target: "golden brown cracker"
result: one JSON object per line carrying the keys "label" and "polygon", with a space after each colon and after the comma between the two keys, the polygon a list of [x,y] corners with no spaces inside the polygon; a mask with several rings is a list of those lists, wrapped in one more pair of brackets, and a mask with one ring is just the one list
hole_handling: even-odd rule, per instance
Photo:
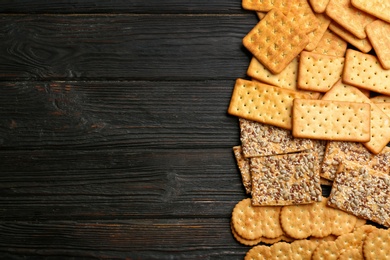
{"label": "golden brown cracker", "polygon": [[330,30],[326,30],[324,34],[314,50],[312,50],[313,53],[317,53],[325,55],[341,57],[344,57],[347,49],[347,42],[337,35]]}
{"label": "golden brown cracker", "polygon": [[251,194],[251,185],[252,187],[249,165],[249,161],[246,157],[245,159],[243,152],[242,154],[242,147],[240,146],[233,146],[233,151],[236,161],[238,167],[240,172],[243,185],[247,194]]}
{"label": "golden brown cracker", "polygon": [[361,39],[358,38],[352,34],[342,28],[341,26],[334,22],[331,22],[328,28],[344,40],[352,45],[361,51],[365,53],[367,53],[372,49],[372,45],[371,44],[367,38]]}
{"label": "golden brown cracker", "polygon": [[318,28],[319,22],[317,18],[311,8],[307,0],[294,0],[296,1],[291,1],[291,5],[289,13],[287,15],[288,19],[294,23],[301,24],[301,26],[300,30],[305,33],[309,33],[313,31]]}
{"label": "golden brown cracker", "polygon": [[310,240],[296,240],[290,244],[291,248],[291,254],[290,259],[311,259],[313,253],[318,244],[316,241]]}
{"label": "golden brown cracker", "polygon": [[262,237],[252,240],[246,239],[240,236],[234,228],[233,224],[231,222],[231,231],[233,235],[234,238],[240,243],[244,245],[251,246],[253,246],[259,244],[260,242],[264,242],[262,240]]}
{"label": "golden brown cracker", "polygon": [[327,199],[324,198],[320,203],[315,203],[312,205],[311,212],[311,219],[312,229],[311,236],[318,237],[326,237],[330,235],[331,235],[332,231],[331,225],[329,225],[333,220],[334,214],[330,214],[328,213],[333,213],[328,210],[327,203]]}
{"label": "golden brown cracker", "polygon": [[337,246],[335,242],[336,241],[326,241],[319,244],[314,251],[312,255],[312,259],[315,260],[337,260],[339,253]]}
{"label": "golden brown cracker", "polygon": [[352,249],[347,249],[343,251],[342,250],[339,256],[338,255],[338,260],[363,260],[364,258],[362,254],[359,249],[354,248]]}
{"label": "golden brown cracker", "polygon": [[316,17],[318,21],[318,25],[316,29],[308,34],[309,39],[309,43],[306,45],[305,50],[308,51],[312,51],[315,49],[327,30],[328,27],[331,21],[329,17],[324,14],[315,14]]}
{"label": "golden brown cracker", "polygon": [[305,205],[301,205],[283,206],[280,215],[280,222],[283,230],[287,235],[296,239],[304,239],[310,236],[312,232],[311,217],[310,210],[312,206],[310,203]]}
{"label": "golden brown cracker", "polygon": [[381,229],[377,229],[368,234],[363,244],[363,254],[365,258],[365,259],[369,260],[380,259],[390,259],[390,231],[388,230]]}
{"label": "golden brown cracker", "polygon": [[329,207],[327,208],[328,212],[328,215],[331,216],[331,224],[332,234],[338,236],[352,232],[356,224],[357,219],[358,218],[353,215],[348,213],[341,210],[335,209]]}
{"label": "golden brown cracker", "polygon": [[369,99],[371,100],[371,101],[375,103],[390,103],[390,96],[384,95],[378,95]]}
{"label": "golden brown cracker", "polygon": [[[377,20],[367,25],[365,29],[369,40],[372,45],[374,49],[378,59],[384,69],[389,70],[390,68],[390,24],[381,20]],[[390,15],[390,10],[389,13]]]}
{"label": "golden brown cracker", "polygon": [[329,0],[309,0],[311,6],[313,10],[317,13],[321,13],[325,12],[327,6],[329,2]]}
{"label": "golden brown cracker", "polygon": [[246,254],[244,260],[255,260],[270,259],[272,258],[271,249],[270,249],[271,247],[263,245],[259,245],[252,247]]}
{"label": "golden brown cracker", "polygon": [[262,0],[258,1],[248,0],[242,0],[242,7],[247,10],[257,11],[262,12],[267,12],[273,9],[277,9],[282,11],[285,15],[289,12],[291,4],[291,1],[285,0]]}
{"label": "golden brown cracker", "polygon": [[352,0],[351,2],[354,7],[372,15],[389,23],[390,23],[390,3],[389,1],[377,0]]}

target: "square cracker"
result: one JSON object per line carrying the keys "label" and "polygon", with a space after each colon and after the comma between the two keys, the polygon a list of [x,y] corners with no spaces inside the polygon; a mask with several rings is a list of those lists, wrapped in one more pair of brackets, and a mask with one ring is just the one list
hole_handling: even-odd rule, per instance
{"label": "square cracker", "polygon": [[329,2],[329,0],[309,0],[311,6],[313,10],[317,13],[321,13],[325,12],[327,6]]}
{"label": "square cracker", "polygon": [[384,95],[380,95],[370,98],[371,101],[375,103],[390,103],[390,96]]}
{"label": "square cracker", "polygon": [[318,21],[318,25],[316,29],[308,34],[309,39],[309,43],[305,48],[306,51],[312,51],[315,49],[325,33],[331,21],[331,19],[324,14],[315,14],[315,18],[316,17]]}
{"label": "square cracker", "polygon": [[326,9],[326,14],[345,29],[351,33],[359,39],[363,39],[367,37],[365,30],[365,26],[370,23],[374,21],[376,18],[353,7],[350,0],[330,0],[330,1]]}
{"label": "square cracker", "polygon": [[251,0],[242,0],[242,5],[243,9],[262,12],[267,12],[273,9],[278,9],[284,13],[285,14],[286,14],[290,11],[291,1],[287,0],[260,0],[255,1]]}
{"label": "square cracker", "polygon": [[305,94],[257,82],[241,79],[237,79],[234,88],[228,110],[229,114],[243,118],[280,127],[287,129],[291,129],[292,122],[291,121],[291,116],[292,106],[294,98],[309,98],[309,96]]}
{"label": "square cracker", "polygon": [[243,154],[246,158],[281,154],[298,152],[307,150],[313,148],[313,140],[300,138],[295,138],[291,135],[291,131],[277,127],[240,118],[239,120],[240,126],[240,137]]}
{"label": "square cracker", "polygon": [[251,194],[251,181],[250,170],[249,159],[245,158],[242,152],[242,147],[240,146],[233,146],[233,151],[236,161],[238,167],[241,175],[243,185],[247,194]]}
{"label": "square cracker", "polygon": [[311,8],[307,0],[296,0],[294,1],[290,1],[292,2],[289,13],[287,15],[289,20],[293,21],[292,22],[301,24],[301,30],[306,33],[309,33],[313,31],[318,28],[318,24],[319,24],[318,20]]}
{"label": "square cracker", "polygon": [[[381,20],[377,20],[367,25],[365,29],[369,39],[381,64],[383,68],[389,70],[390,68],[390,24],[385,22]],[[389,15],[390,17],[390,10]],[[390,0],[389,3],[390,5]]]}
{"label": "square cracker", "polygon": [[341,77],[344,66],[344,58],[340,57],[324,55],[316,53],[308,52],[303,51],[300,56],[299,70],[298,77],[298,88],[305,90],[308,90],[320,92],[325,92],[329,90]]}
{"label": "square cracker", "polygon": [[243,39],[243,45],[268,69],[275,74],[280,73],[304,48],[308,44],[309,39],[305,32],[300,31],[303,24],[288,19],[281,11],[273,8]]}
{"label": "square cracker", "polygon": [[390,176],[370,169],[366,166],[363,166],[351,163],[344,163],[340,167],[336,175],[328,201],[328,205],[348,212],[360,218],[368,219],[372,221],[390,228],[390,205],[387,200],[390,196]]}
{"label": "square cracker", "polygon": [[351,162],[361,165],[365,165],[372,169],[386,174],[390,174],[390,147],[386,147],[379,153],[375,155],[369,152],[361,143],[351,142],[342,142],[330,141],[327,145],[322,166],[321,164],[320,176],[329,180],[334,180],[337,171],[340,164],[342,164],[344,161]]}
{"label": "square cracker", "polygon": [[262,157],[255,157],[250,159],[250,163],[252,183],[252,206],[277,205],[288,205],[305,204],[320,201],[322,192],[320,184],[320,178],[318,174],[318,162],[315,154],[311,153],[296,153]]}
{"label": "square cracker", "polygon": [[344,57],[347,49],[347,42],[340,37],[336,34],[329,30],[326,30],[324,34],[314,50],[311,52],[316,53],[326,55]]}
{"label": "square cracker", "polygon": [[342,79],[344,83],[352,85],[360,88],[365,89],[386,95],[390,95],[390,70],[386,70],[381,66],[379,60],[374,56],[369,54],[365,54],[356,50],[348,49],[346,54],[345,63],[345,67]]}
{"label": "square cracker", "polygon": [[361,10],[387,22],[390,23],[390,2],[385,0],[352,0],[351,2],[353,6]]}
{"label": "square cracker", "polygon": [[373,153],[376,154],[380,153],[390,140],[390,120],[388,116],[382,111],[366,96],[358,89],[352,86],[347,85],[343,83],[339,80],[322,98],[324,100],[346,101],[369,103],[371,106],[371,127],[370,125],[371,138],[369,142],[363,143],[365,147]]}
{"label": "square cracker", "polygon": [[390,103],[385,102],[387,103],[381,102],[383,103],[376,103],[377,108],[378,106],[390,119]]}
{"label": "square cracker", "polygon": [[341,26],[334,22],[331,22],[330,26],[329,24],[329,29],[339,36],[347,42],[359,49],[361,51],[365,53],[369,52],[372,48],[372,46],[367,38],[361,39],[359,39],[355,36],[343,29]]}
{"label": "square cracker", "polygon": [[370,105],[366,103],[362,103],[341,101],[319,100],[315,100],[295,99],[293,105],[293,121],[292,136],[299,138],[308,138],[326,140],[338,140],[347,141],[366,142],[370,140]]}

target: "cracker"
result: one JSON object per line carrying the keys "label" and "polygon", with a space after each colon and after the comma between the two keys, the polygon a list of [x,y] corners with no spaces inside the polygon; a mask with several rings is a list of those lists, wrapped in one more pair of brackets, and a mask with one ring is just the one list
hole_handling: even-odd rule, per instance
{"label": "cracker", "polygon": [[290,257],[292,253],[290,244],[285,242],[278,242],[280,243],[273,244],[270,248],[271,255],[273,259],[283,260],[282,259],[290,260]]}
{"label": "cracker", "polygon": [[338,236],[352,232],[356,224],[357,219],[358,218],[353,215],[348,213],[341,210],[333,209],[329,207],[327,207],[328,215],[330,220],[330,224],[332,232],[333,235]]}
{"label": "cracker", "polygon": [[283,240],[284,238],[284,236],[282,235],[276,238],[270,238],[262,237],[259,239],[262,243],[269,244],[274,244]]}
{"label": "cracker", "polygon": [[252,206],[277,205],[289,205],[306,204],[322,200],[322,192],[319,179],[317,158],[311,153],[297,153],[291,154],[261,157],[255,157],[250,159],[250,163],[252,182]]}
{"label": "cracker", "polygon": [[240,137],[243,153],[246,158],[253,157],[281,154],[298,152],[307,150],[312,148],[314,143],[311,139],[303,139],[293,138],[291,131],[277,127],[240,118],[239,120],[240,128]]}
{"label": "cracker", "polygon": [[319,22],[317,18],[313,12],[307,0],[294,0],[296,1],[292,1],[289,13],[288,12],[287,16],[291,22],[301,24],[300,31],[304,32],[305,33],[309,33],[317,29],[318,27]]}
{"label": "cracker", "polygon": [[320,92],[325,92],[329,90],[341,77],[344,66],[344,57],[338,57],[303,51],[300,56],[298,79],[297,85],[300,89],[313,91]]}
{"label": "cracker", "polygon": [[244,245],[251,246],[253,246],[259,244],[261,241],[262,243],[262,237],[260,237],[256,239],[252,240],[246,239],[240,236],[234,228],[233,224],[231,222],[231,231],[233,235],[234,238],[240,243]]}
{"label": "cracker", "polygon": [[363,11],[383,20],[389,23],[390,23],[390,15],[389,17],[390,11],[390,3],[389,1],[377,0],[352,0],[351,2],[353,6]]}
{"label": "cracker", "polygon": [[244,260],[251,260],[260,259],[258,260],[265,259],[270,259],[272,258],[271,251],[271,247],[263,245],[259,245],[252,247],[246,254]]}
{"label": "cracker", "polygon": [[249,165],[249,159],[245,158],[242,152],[242,147],[240,146],[235,146],[233,147],[233,151],[237,164],[237,165],[241,174],[242,182],[244,187],[247,194],[251,194],[251,185],[252,187]]}
{"label": "cracker", "polygon": [[275,74],[280,73],[304,48],[308,44],[309,39],[305,32],[301,31],[302,24],[287,18],[283,13],[276,9],[272,9],[243,39],[243,45],[270,71]]}
{"label": "cracker", "polygon": [[291,116],[292,106],[294,98],[309,98],[309,96],[305,94],[280,88],[265,84],[241,79],[237,79],[232,95],[228,111],[228,113],[242,118],[272,125],[287,129],[291,129]]}
{"label": "cracker", "polygon": [[356,163],[360,165],[365,165],[374,170],[382,172],[386,174],[390,174],[390,147],[386,147],[379,153],[375,155],[369,152],[361,143],[351,142],[337,142],[333,141],[328,143],[325,153],[324,159],[322,164],[320,173],[321,177],[331,180],[334,180],[337,171],[340,164],[345,161],[352,162]]}
{"label": "cracker", "polygon": [[365,259],[369,260],[380,259],[390,259],[390,230],[378,229],[377,229],[368,234],[363,244],[363,252]]}
{"label": "cracker", "polygon": [[334,22],[331,22],[328,28],[333,32],[346,41],[361,51],[365,53],[369,52],[372,48],[371,44],[367,38],[361,39],[358,38],[352,34],[347,31],[344,30],[341,26]]}
{"label": "cracker", "polygon": [[264,18],[267,13],[268,12],[263,12],[257,11],[256,14],[259,19],[260,20]]}
{"label": "cracker", "polygon": [[358,102],[369,103],[371,106],[371,138],[369,142],[363,143],[365,147],[373,153],[376,154],[380,153],[390,140],[390,133],[389,129],[390,125],[390,120],[375,104],[371,102],[369,98],[364,95],[360,90],[354,87],[344,84],[340,80],[321,98],[324,100],[336,100],[334,101],[347,100],[353,102]]}
{"label": "cracker", "polygon": [[311,5],[311,6],[316,13],[321,13],[325,12],[327,6],[329,2],[329,0],[309,0],[309,1]]}
{"label": "cracker", "polygon": [[355,249],[349,249],[342,251],[338,257],[338,260],[362,260],[364,259],[362,253],[358,250],[360,249],[353,248]]}
{"label": "cracker", "polygon": [[311,219],[311,223],[312,227],[311,236],[318,237],[326,237],[332,234],[332,226],[328,224],[333,221],[335,215],[334,215],[332,211],[329,211],[328,207],[326,206],[327,202],[327,199],[323,199],[320,203],[315,203],[312,205],[311,212],[310,212],[312,217]]}
{"label": "cracker", "polygon": [[315,49],[325,33],[331,21],[331,19],[324,14],[315,14],[316,17],[318,21],[318,25],[316,29],[308,34],[309,39],[309,43],[305,48],[306,51],[311,51]]}
{"label": "cracker", "polygon": [[311,217],[310,211],[313,205],[310,204],[306,204],[302,205],[283,206],[280,215],[280,222],[283,230],[287,235],[296,239],[304,239],[310,236],[312,232]]}
{"label": "cracker", "polygon": [[345,63],[345,67],[342,78],[344,83],[383,94],[386,95],[390,95],[390,70],[383,69],[378,60],[375,56],[369,54],[365,54],[348,48],[346,55]]}
{"label": "cracker", "polygon": [[368,168],[368,167],[350,163],[343,163],[337,174],[329,197],[328,204],[333,207],[346,211],[360,218],[368,219],[372,221],[388,227],[390,227],[390,206],[388,202],[388,198],[390,195],[390,176],[378,172]]}
{"label": "cracker", "polygon": [[363,243],[369,233],[376,229],[374,226],[369,225],[365,225],[365,226],[360,227],[351,233],[344,234],[338,237],[335,241],[336,245],[340,253],[346,250],[357,249],[360,255],[364,254],[363,253],[362,251]]}
{"label": "cracker", "polygon": [[333,56],[344,57],[347,49],[347,42],[340,37],[336,34],[329,30],[326,30],[324,34],[314,50],[312,50],[313,53],[317,53],[325,55]]}
{"label": "cracker", "polygon": [[313,253],[318,244],[316,241],[310,240],[296,240],[290,244],[291,250],[291,254],[290,259],[311,259]]}
{"label": "cracker", "polygon": [[383,95],[380,95],[370,98],[371,101],[375,103],[390,103],[390,96]]}
{"label": "cracker", "polygon": [[390,116],[390,103],[376,103],[376,106],[382,110],[389,118]]}
{"label": "cracker", "polygon": [[[390,24],[380,20],[377,20],[367,25],[365,29],[368,37],[383,68],[387,70],[390,70]],[[390,3],[389,6],[390,8]],[[390,10],[389,13],[390,15]]]}
{"label": "cracker", "polygon": [[295,99],[293,105],[293,124],[292,133],[294,137],[303,138],[309,138],[327,140],[340,140],[347,141],[366,142],[370,140],[370,104],[362,103],[340,101],[318,100]]}
{"label": "cracker", "polygon": [[362,12],[358,9],[352,6],[351,0],[330,0],[330,1],[326,9],[326,14],[336,22],[359,39],[363,39],[367,37],[365,30],[366,25],[374,21],[376,18],[366,13]]}
{"label": "cracker", "polygon": [[314,237],[310,237],[309,239],[318,243],[320,243],[326,241],[335,241],[337,238],[337,236],[333,235],[327,235],[329,236],[321,237],[322,238]]}
{"label": "cracker", "polygon": [[360,227],[365,225],[367,222],[367,220],[366,219],[358,218],[357,219],[354,230],[355,230]]}
{"label": "cracker", "polygon": [[242,0],[242,7],[247,10],[257,11],[262,12],[267,12],[275,8],[281,10],[285,15],[289,12],[291,4],[291,1],[287,0],[262,0],[258,1],[248,0]]}
{"label": "cracker", "polygon": [[337,260],[339,253],[337,252],[339,252],[336,244],[335,241],[327,241],[320,243],[314,251],[312,255],[312,259],[315,260]]}

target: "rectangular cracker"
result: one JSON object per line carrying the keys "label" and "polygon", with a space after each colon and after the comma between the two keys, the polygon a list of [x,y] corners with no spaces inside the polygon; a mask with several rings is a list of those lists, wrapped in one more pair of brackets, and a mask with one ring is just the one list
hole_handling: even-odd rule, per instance
{"label": "rectangular cracker", "polygon": [[365,53],[367,53],[372,49],[372,45],[371,44],[367,38],[361,39],[359,39],[355,36],[348,32],[344,30],[341,26],[334,22],[331,22],[330,26],[329,24],[329,29],[346,41],[361,51]]}
{"label": "rectangular cracker", "polygon": [[320,201],[322,192],[320,184],[320,178],[318,172],[318,162],[315,154],[311,153],[297,153],[263,157],[255,157],[250,159],[251,174],[252,180],[252,206],[277,205],[284,205],[305,204]]}
{"label": "rectangular cracker", "polygon": [[390,120],[388,116],[382,111],[366,96],[358,89],[352,86],[345,84],[340,80],[321,98],[324,100],[344,101],[368,103],[371,105],[371,138],[369,142],[363,143],[365,147],[373,153],[378,155],[387,144],[390,140]]}
{"label": "rectangular cracker", "polygon": [[362,142],[366,142],[370,140],[370,105],[365,103],[361,103],[341,101],[319,100],[315,100],[295,99],[293,105],[293,121],[292,136],[299,138],[308,138],[326,140],[336,140]]}
{"label": "rectangular cracker", "polygon": [[343,162],[352,162],[361,165],[367,166],[371,169],[381,172],[385,174],[390,174],[390,147],[386,147],[379,153],[375,155],[369,152],[361,143],[351,142],[341,142],[331,141],[333,142],[328,142],[320,172],[320,176],[329,180],[334,180],[337,171],[339,166]]}
{"label": "rectangular cracker", "polygon": [[346,163],[341,166],[336,175],[328,201],[328,205],[348,212],[360,218],[368,219],[390,228],[390,205],[387,200],[390,196],[390,176],[378,172],[368,168],[368,167],[350,163]]}
{"label": "rectangular cracker", "polygon": [[384,95],[380,95],[370,98],[371,101],[375,103],[390,103],[390,96]]}
{"label": "rectangular cracker", "polygon": [[329,90],[341,77],[343,71],[344,65],[344,58],[340,57],[324,55],[316,53],[308,52],[303,51],[300,56],[298,79],[297,85],[299,89],[321,92],[325,92]]}
{"label": "rectangular cracker", "polygon": [[331,19],[324,14],[315,14],[316,17],[318,21],[318,25],[316,29],[308,34],[309,40],[309,44],[306,45],[305,50],[308,51],[312,51],[315,49],[325,33],[331,21]]}
{"label": "rectangular cracker", "polygon": [[382,0],[352,0],[351,2],[353,6],[363,11],[372,15],[389,23],[390,23],[390,1]]}
{"label": "rectangular cracker", "polygon": [[317,45],[317,47],[311,52],[315,53],[319,53],[320,54],[333,56],[344,57],[347,49],[347,42],[340,37],[336,34],[329,30],[326,30],[323,36]]}
{"label": "rectangular cracker", "polygon": [[345,29],[351,33],[359,39],[363,39],[367,37],[365,30],[366,25],[374,21],[376,18],[366,13],[362,12],[356,8],[351,5],[351,0],[330,0],[330,1],[326,9],[326,14]]}
{"label": "rectangular cracker", "polygon": [[291,129],[292,124],[291,121],[291,115],[293,100],[295,98],[310,98],[308,95],[298,92],[280,88],[262,83],[241,79],[237,79],[234,88],[228,110],[228,113],[242,118],[272,125],[287,129]]}
{"label": "rectangular cracker", "polygon": [[343,82],[347,84],[379,93],[386,95],[390,95],[390,70],[385,70],[380,64],[378,60],[375,56],[369,54],[365,54],[356,50],[348,49],[346,54],[345,63],[345,67],[342,78]]}
{"label": "rectangular cracker", "polygon": [[239,120],[240,126],[240,138],[243,154],[246,158],[281,154],[298,152],[312,149],[315,142],[311,139],[295,138],[291,135],[291,131],[277,127],[240,118]]}
{"label": "rectangular cracker", "polygon": [[308,44],[309,40],[308,36],[299,28],[304,26],[300,23],[292,21],[285,16],[282,12],[276,9],[274,9],[267,13],[267,14],[243,39],[243,44],[265,67],[273,73],[276,74],[280,73],[304,48]]}
{"label": "rectangular cracker", "polygon": [[383,103],[376,103],[377,108],[378,106],[390,119],[390,103],[386,103],[382,102]]}
{"label": "rectangular cracker", "polygon": [[309,0],[311,6],[315,13],[321,13],[325,12],[327,6],[329,2],[329,0]]}
{"label": "rectangular cracker", "polygon": [[[390,24],[385,22],[381,20],[377,20],[367,25],[365,29],[369,40],[372,45],[379,60],[383,68],[389,70],[390,68]],[[390,16],[390,9],[389,11],[389,18]],[[388,3],[390,4],[390,0]]]}
{"label": "rectangular cracker", "polygon": [[267,12],[273,9],[278,9],[284,13],[285,15],[289,12],[291,4],[291,1],[287,0],[260,0],[255,1],[251,0],[242,0],[242,5],[243,9],[254,11],[265,12]]}
{"label": "rectangular cracker", "polygon": [[233,151],[236,161],[238,167],[240,172],[243,185],[245,190],[247,194],[251,194],[251,181],[250,170],[249,159],[245,158],[242,152],[242,147],[240,146],[233,146]]}

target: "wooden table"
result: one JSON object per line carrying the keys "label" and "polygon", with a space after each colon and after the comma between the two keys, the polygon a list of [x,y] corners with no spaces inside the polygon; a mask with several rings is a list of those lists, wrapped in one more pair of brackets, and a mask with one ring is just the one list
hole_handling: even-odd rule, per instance
{"label": "wooden table", "polygon": [[242,10],[240,0],[198,0],[190,1],[168,0],[51,0],[1,0],[0,8],[0,259],[77,259],[81,258],[122,259],[242,259],[249,248],[238,244],[231,235],[229,223],[232,209],[245,195],[232,150],[233,146],[239,144],[239,131],[237,118],[227,115],[227,110],[235,79],[245,76],[250,57],[240,41],[257,22],[256,14]]}

